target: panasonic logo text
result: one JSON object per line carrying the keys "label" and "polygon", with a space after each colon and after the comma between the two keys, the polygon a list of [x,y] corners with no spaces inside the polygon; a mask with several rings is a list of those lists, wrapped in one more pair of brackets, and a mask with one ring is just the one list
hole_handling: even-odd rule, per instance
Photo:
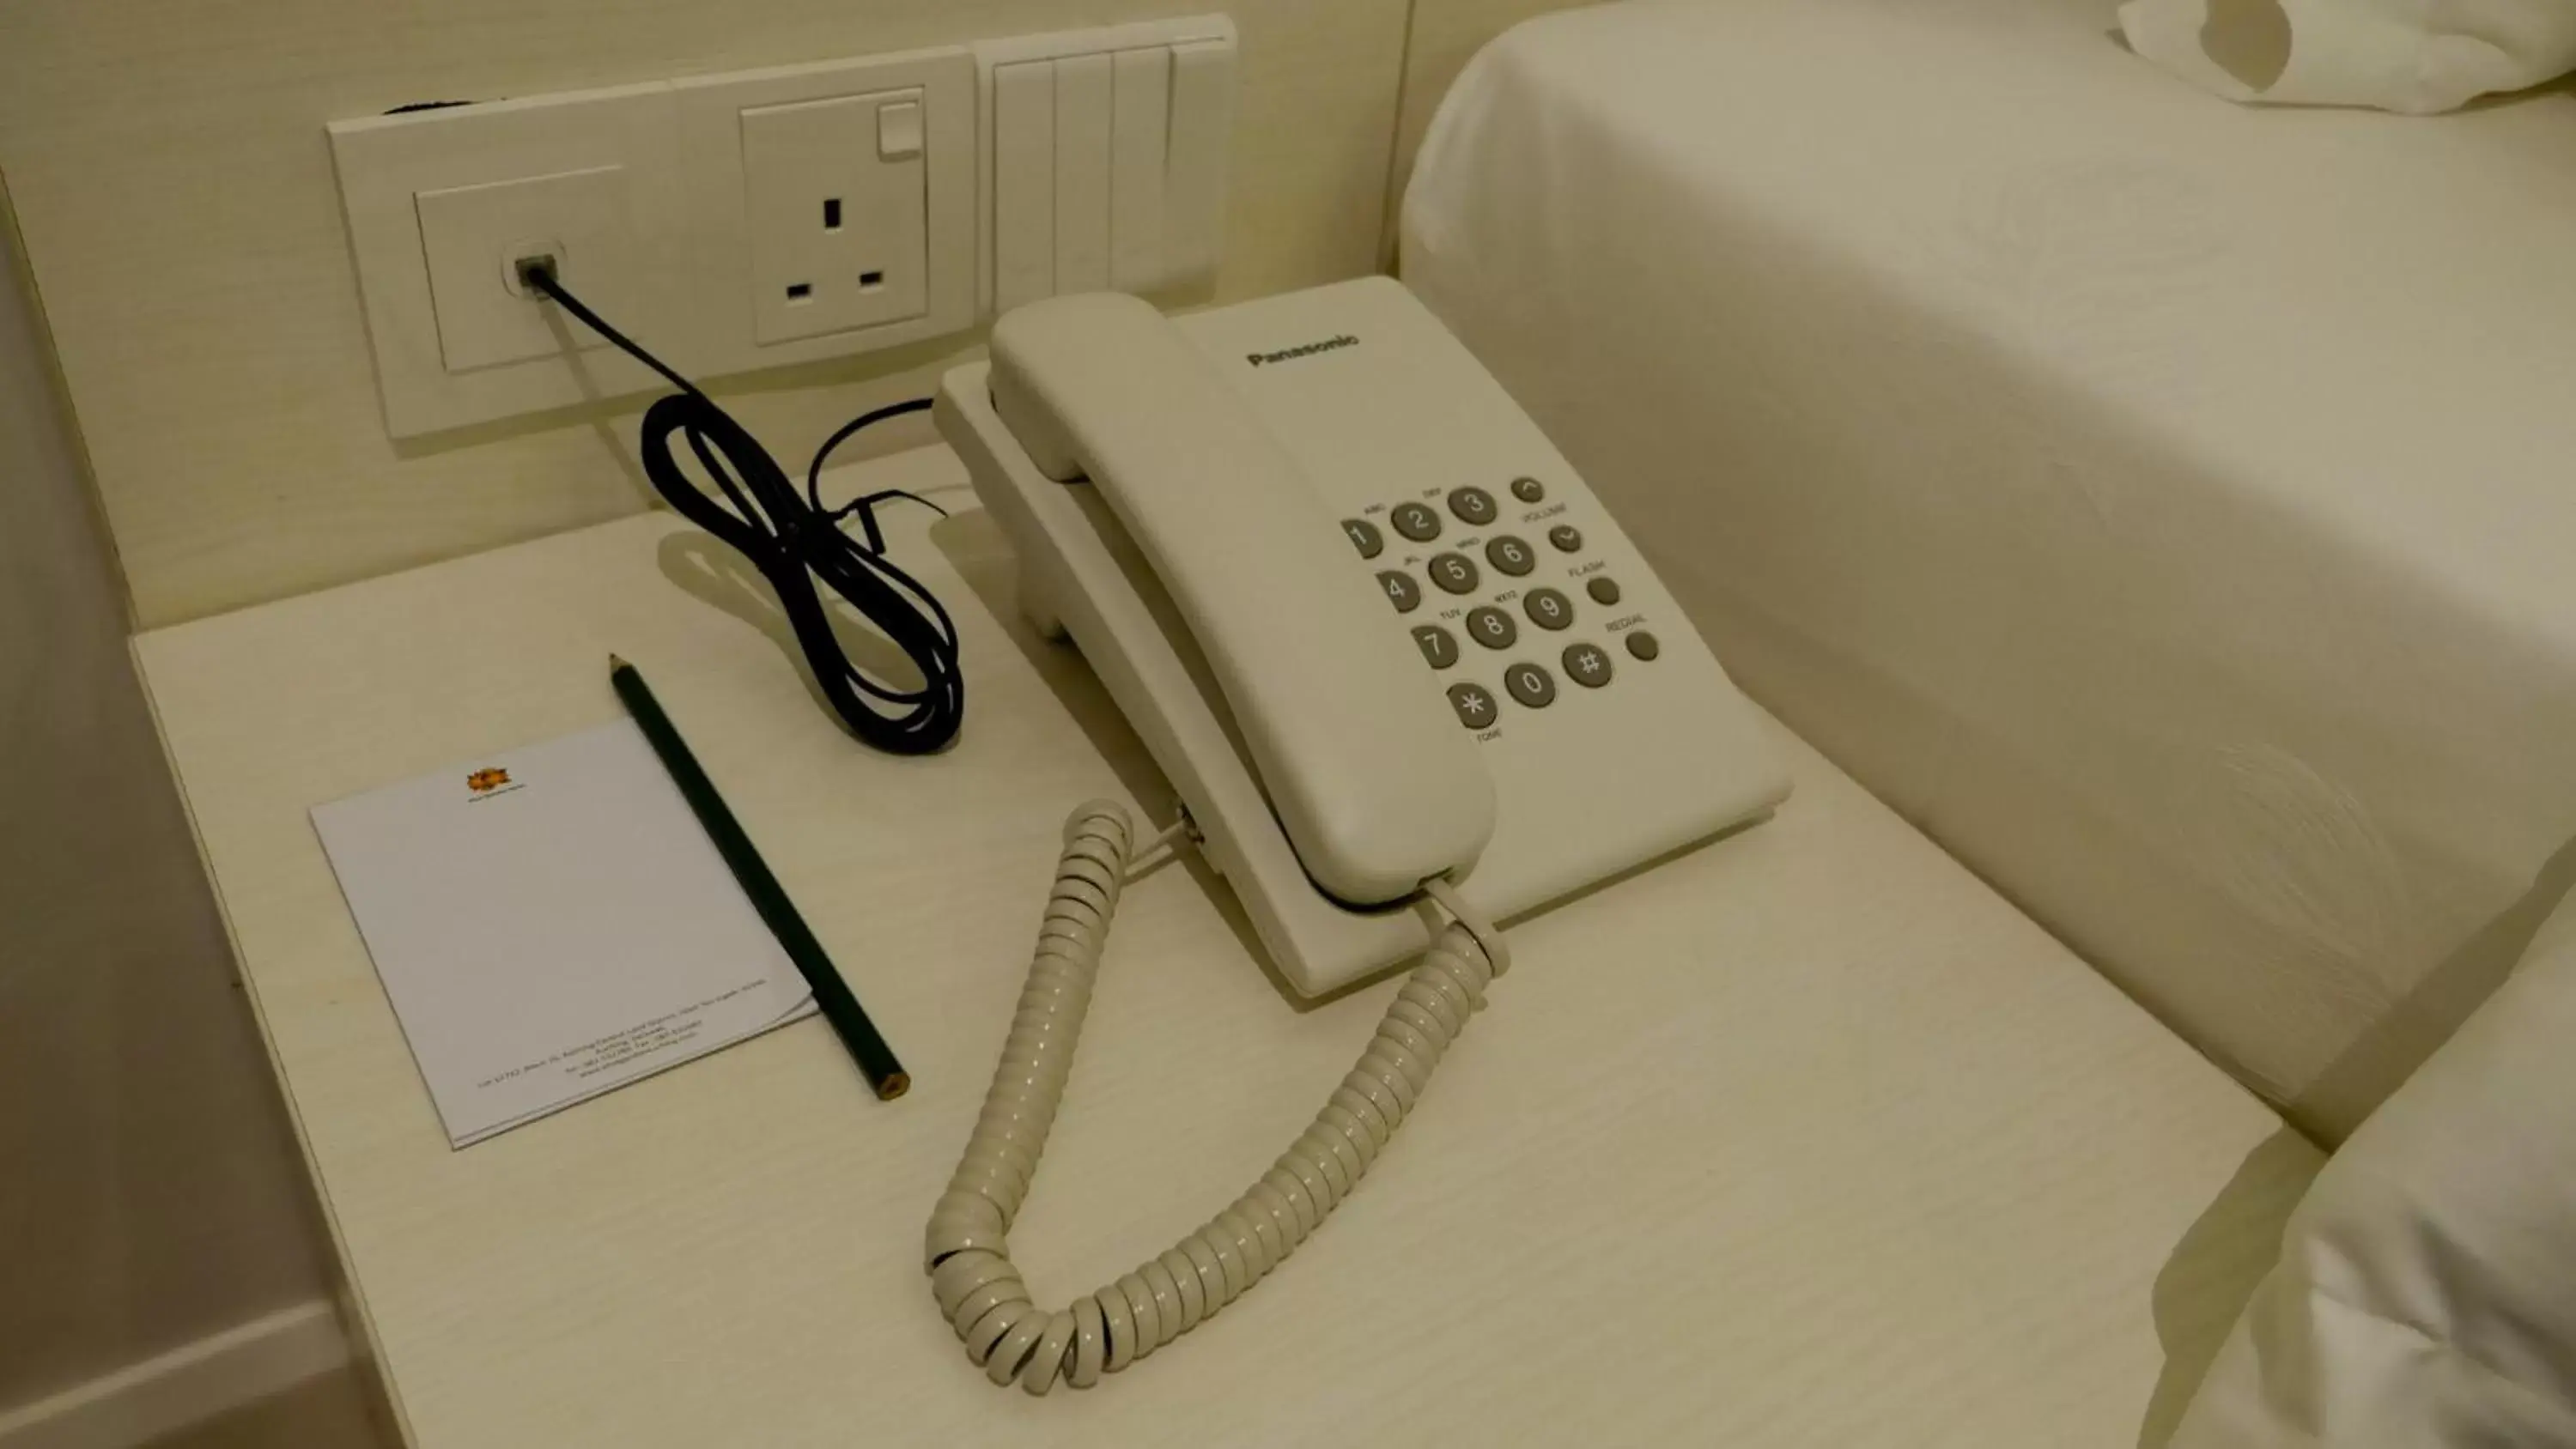
{"label": "panasonic logo text", "polygon": [[1359,346],[1360,340],[1355,336],[1345,334],[1268,353],[1251,353],[1246,355],[1247,362],[1255,368],[1299,359],[1314,355]]}

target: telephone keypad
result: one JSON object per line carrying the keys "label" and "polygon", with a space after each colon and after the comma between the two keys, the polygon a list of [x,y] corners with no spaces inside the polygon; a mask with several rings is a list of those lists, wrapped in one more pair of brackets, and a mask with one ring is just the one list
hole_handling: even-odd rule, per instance
{"label": "telephone keypad", "polygon": [[[1467,535],[1461,547],[1411,557],[1404,567],[1378,571],[1379,584],[1398,614],[1415,614],[1428,598],[1457,598],[1440,622],[1411,625],[1408,631],[1428,667],[1435,673],[1457,669],[1466,654],[1459,630],[1487,651],[1509,651],[1522,641],[1522,619],[1546,633],[1564,634],[1574,628],[1578,609],[1572,582],[1523,588],[1513,582],[1560,569],[1581,582],[1581,597],[1605,609],[1622,605],[1628,591],[1597,562],[1582,557],[1588,541],[1576,523],[1556,522],[1544,534],[1552,552],[1568,557],[1541,571],[1541,553],[1528,538],[1512,534]],[[1586,692],[1609,688],[1618,672],[1610,639],[1577,639],[1560,647],[1553,664],[1518,659],[1504,668],[1499,689],[1464,680],[1446,686],[1446,696],[1462,725],[1481,733],[1501,723],[1507,704],[1535,712],[1560,701],[1559,673]],[[1451,517],[1465,529],[1480,529],[1499,520],[1502,505],[1494,492],[1468,485],[1451,489],[1442,500],[1397,502],[1379,514],[1340,520],[1346,535],[1363,559],[1384,559],[1389,540],[1378,525],[1415,544],[1439,539]],[[1662,650],[1656,635],[1634,627],[1617,635],[1629,657],[1639,661],[1654,661]],[[1548,498],[1548,488],[1536,478],[1520,477],[1508,484],[1512,498],[1531,505]],[[1476,593],[1491,585],[1501,596],[1490,602],[1476,603]],[[1563,503],[1547,511],[1561,515]]]}
{"label": "telephone keypad", "polygon": [[1549,673],[1538,665],[1523,662],[1512,665],[1505,673],[1506,688],[1517,701],[1530,708],[1544,708],[1556,698],[1556,687]]}
{"label": "telephone keypad", "polygon": [[1498,515],[1497,504],[1492,495],[1481,488],[1469,486],[1455,489],[1448,495],[1449,506],[1457,518],[1472,526],[1482,526],[1492,523]]}
{"label": "telephone keypad", "polygon": [[1460,656],[1459,647],[1453,635],[1439,625],[1423,625],[1412,628],[1412,636],[1427,662],[1434,670],[1444,670],[1455,664]]}
{"label": "telephone keypad", "polygon": [[1446,592],[1455,595],[1465,594],[1473,591],[1481,579],[1474,564],[1462,554],[1445,552],[1432,558],[1426,569],[1433,583]]}
{"label": "telephone keypad", "polygon": [[1493,606],[1481,606],[1469,612],[1466,622],[1467,631],[1480,644],[1490,649],[1501,649],[1511,646],[1518,638],[1517,626],[1510,615]]}
{"label": "telephone keypad", "polygon": [[1389,600],[1399,613],[1410,613],[1420,606],[1423,597],[1418,586],[1410,576],[1402,572],[1390,570],[1380,572],[1377,577]]}
{"label": "telephone keypad", "polygon": [[1573,620],[1573,608],[1566,596],[1557,589],[1542,587],[1530,591],[1524,600],[1524,608],[1530,619],[1541,627],[1551,631],[1560,631],[1570,626]]}
{"label": "telephone keypad", "polygon": [[1567,674],[1579,684],[1591,688],[1598,688],[1608,683],[1613,673],[1612,660],[1598,645],[1586,642],[1567,646],[1561,657],[1561,663]]}
{"label": "telephone keypad", "polygon": [[1481,729],[1491,726],[1496,720],[1499,712],[1496,700],[1483,686],[1472,683],[1462,683],[1448,687],[1447,696],[1461,723],[1471,729]]}
{"label": "telephone keypad", "polygon": [[1492,540],[1486,546],[1485,555],[1489,564],[1502,574],[1515,577],[1526,576],[1536,565],[1536,556],[1522,539],[1505,534]]}

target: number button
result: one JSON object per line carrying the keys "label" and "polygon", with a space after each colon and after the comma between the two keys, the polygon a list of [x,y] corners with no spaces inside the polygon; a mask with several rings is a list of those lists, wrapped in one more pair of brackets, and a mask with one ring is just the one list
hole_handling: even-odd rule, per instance
{"label": "number button", "polygon": [[1408,575],[1398,571],[1382,571],[1377,576],[1389,600],[1399,613],[1411,613],[1422,603],[1422,596],[1418,587]]}
{"label": "number button", "polygon": [[1659,640],[1651,633],[1643,630],[1635,630],[1625,635],[1625,647],[1631,656],[1641,661],[1651,661],[1658,657],[1660,650]]}
{"label": "number button", "polygon": [[1592,688],[1599,688],[1608,682],[1613,673],[1612,662],[1609,656],[1597,646],[1587,642],[1569,646],[1561,655],[1561,663],[1568,675],[1581,685]]}
{"label": "number button", "polygon": [[1553,631],[1565,629],[1572,623],[1573,611],[1570,602],[1561,592],[1551,588],[1539,588],[1531,591],[1526,597],[1524,607],[1530,619],[1541,627]]}
{"label": "number button", "polygon": [[1512,645],[1517,639],[1517,627],[1511,616],[1496,607],[1484,606],[1472,610],[1467,617],[1466,624],[1467,631],[1478,643],[1490,649],[1500,649]]}
{"label": "number button", "polygon": [[1543,500],[1546,495],[1545,486],[1537,479],[1524,476],[1514,480],[1510,486],[1514,496],[1522,502],[1534,504]]}
{"label": "number button", "polygon": [[1464,556],[1456,553],[1442,553],[1434,557],[1426,567],[1432,581],[1445,592],[1455,595],[1464,594],[1475,589],[1479,581],[1479,574],[1474,564]]}
{"label": "number button", "polygon": [[1490,540],[1484,552],[1490,565],[1503,574],[1516,577],[1528,575],[1535,566],[1535,555],[1523,540],[1507,535]]}
{"label": "number button", "polygon": [[1470,486],[1453,490],[1448,496],[1448,503],[1455,516],[1471,526],[1482,526],[1493,522],[1498,514],[1495,498],[1483,489]]}
{"label": "number button", "polygon": [[1442,525],[1439,515],[1430,508],[1418,502],[1410,502],[1396,506],[1390,513],[1389,519],[1396,531],[1408,539],[1418,542],[1426,542],[1440,535]]}
{"label": "number button", "polygon": [[1579,530],[1571,525],[1561,524],[1550,529],[1548,536],[1550,542],[1558,551],[1570,553],[1580,549],[1583,543],[1583,536]]}
{"label": "number button", "polygon": [[1415,626],[1410,632],[1429,665],[1436,670],[1444,670],[1457,663],[1460,654],[1456,639],[1445,629],[1436,625]]}
{"label": "number button", "polygon": [[1363,559],[1373,559],[1381,553],[1383,548],[1383,538],[1380,532],[1372,523],[1360,518],[1343,519],[1341,525],[1350,541]]}
{"label": "number button", "polygon": [[1477,684],[1463,683],[1449,687],[1447,695],[1461,723],[1472,729],[1482,729],[1494,723],[1498,713],[1497,703],[1489,691]]}
{"label": "number button", "polygon": [[1552,677],[1540,666],[1524,662],[1512,665],[1505,674],[1506,688],[1517,701],[1530,708],[1544,708],[1556,698],[1556,688]]}
{"label": "number button", "polygon": [[1586,591],[1595,602],[1606,606],[1618,604],[1622,596],[1622,590],[1615,580],[1607,576],[1595,576],[1586,583]]}

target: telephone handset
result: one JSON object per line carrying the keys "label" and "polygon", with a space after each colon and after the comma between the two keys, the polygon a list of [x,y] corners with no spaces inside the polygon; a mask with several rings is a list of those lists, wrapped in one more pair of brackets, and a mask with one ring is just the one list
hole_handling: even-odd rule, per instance
{"label": "telephone handset", "polygon": [[1284,979],[1314,995],[1419,956],[1367,1048],[1307,1130],[1250,1190],[1170,1251],[1060,1311],[1036,1307],[1005,1244],[1062,1093],[1111,915],[1139,844],[1123,809],[1097,802],[1074,812],[1023,1000],[973,1138],[928,1227],[925,1255],[938,1305],[990,1378],[1038,1393],[1123,1368],[1233,1300],[1305,1239],[1383,1148],[1508,957],[1492,919],[1518,915],[1766,813],[1788,784],[1747,706],[1627,537],[1507,394],[1399,283],[1378,277],[1171,320],[1131,297],[1058,298],[1013,311],[993,329],[992,362],[955,369],[943,383],[936,418],[1019,555],[1021,609],[1043,633],[1076,641],[1177,790],[1199,848],[1230,884]]}
{"label": "telephone handset", "polygon": [[1338,899],[1367,906],[1411,896],[1427,877],[1472,863],[1493,831],[1495,794],[1472,740],[1458,729],[1434,692],[1420,688],[1420,660],[1401,634],[1385,627],[1385,603],[1363,573],[1348,567],[1348,547],[1295,465],[1251,409],[1161,313],[1130,295],[1092,294],[1021,309],[1002,319],[992,334],[991,407],[1039,473],[1062,484],[1089,480],[1182,613],[1236,723],[1273,811],[1313,881]]}

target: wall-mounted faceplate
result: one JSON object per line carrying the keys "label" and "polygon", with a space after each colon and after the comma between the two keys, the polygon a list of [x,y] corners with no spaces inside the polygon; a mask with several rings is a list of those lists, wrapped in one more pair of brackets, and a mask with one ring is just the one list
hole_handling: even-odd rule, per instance
{"label": "wall-mounted faceplate", "polygon": [[[646,85],[336,123],[329,132],[390,434],[404,436],[635,391],[656,384],[653,374],[521,296],[507,253],[522,246],[555,253],[565,280],[601,306],[661,323],[664,310],[638,301],[686,292],[692,263],[686,252],[675,115],[666,86]],[[557,325],[581,353],[567,363]]]}
{"label": "wall-mounted faceplate", "polygon": [[700,230],[701,282],[712,300],[703,366],[715,374],[815,360],[969,330],[977,322],[975,96],[972,52],[957,47],[680,81],[673,86],[690,183],[691,214]]}
{"label": "wall-mounted faceplate", "polygon": [[390,435],[404,437],[659,387],[662,381],[520,285],[513,263],[521,255],[552,255],[569,289],[632,337],[690,375],[712,376],[856,353],[969,329],[976,323],[975,66],[967,49],[933,50],[335,122],[329,129]]}
{"label": "wall-mounted faceplate", "polygon": [[662,381],[524,287],[514,263],[549,256],[573,293],[677,369],[698,378],[826,359],[967,331],[999,310],[1060,293],[1104,289],[1162,293],[1210,282],[1221,250],[1237,46],[1233,23],[1215,15],[370,117],[328,127],[390,435],[401,438],[657,388]]}
{"label": "wall-mounted faceplate", "polygon": [[987,264],[981,278],[982,304],[992,314],[1052,295],[1107,289],[1143,293],[1206,285],[1220,258],[1235,91],[1236,31],[1228,16],[1207,15],[984,42],[976,46],[984,176],[979,222]]}

